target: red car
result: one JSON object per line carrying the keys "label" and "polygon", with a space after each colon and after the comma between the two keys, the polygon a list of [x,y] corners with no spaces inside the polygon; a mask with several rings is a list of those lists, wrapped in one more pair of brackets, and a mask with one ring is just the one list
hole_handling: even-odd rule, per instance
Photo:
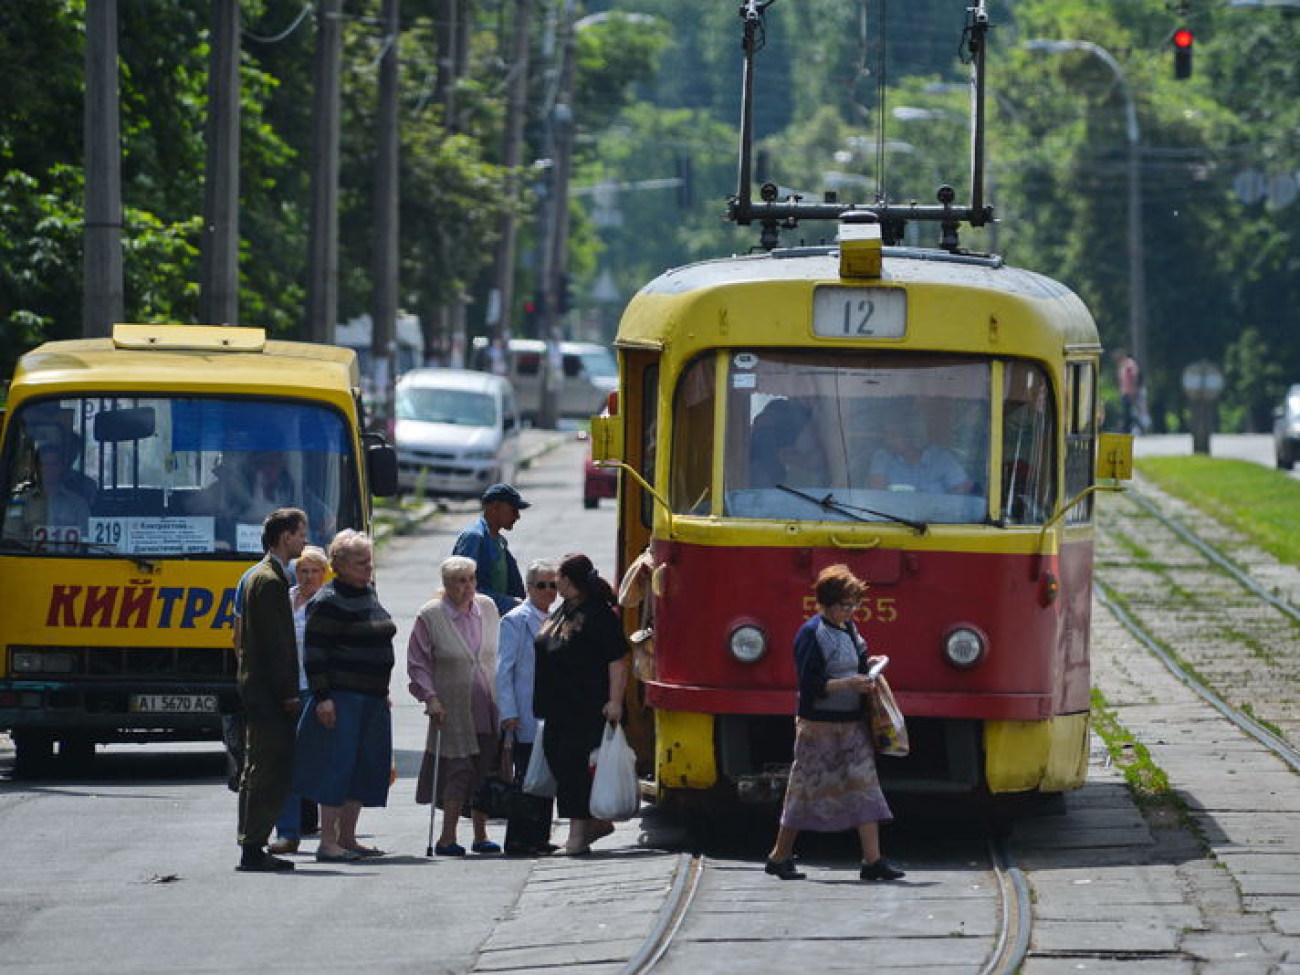
{"label": "red car", "polygon": [[585,457],[583,497],[584,508],[597,509],[600,498],[615,498],[617,494],[617,468],[596,466],[589,452]]}

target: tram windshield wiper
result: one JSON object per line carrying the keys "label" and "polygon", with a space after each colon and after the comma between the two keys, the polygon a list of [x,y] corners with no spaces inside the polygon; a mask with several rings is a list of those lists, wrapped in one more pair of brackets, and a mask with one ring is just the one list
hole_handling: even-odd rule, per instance
{"label": "tram windshield wiper", "polygon": [[864,507],[851,505],[836,499],[832,493],[828,493],[821,498],[784,484],[777,484],[777,488],[814,504],[825,510],[836,512],[861,523],[871,523],[870,519],[861,517],[857,512],[861,512],[885,520],[904,525],[921,534],[925,534],[928,529],[928,523],[906,518],[901,516]]}

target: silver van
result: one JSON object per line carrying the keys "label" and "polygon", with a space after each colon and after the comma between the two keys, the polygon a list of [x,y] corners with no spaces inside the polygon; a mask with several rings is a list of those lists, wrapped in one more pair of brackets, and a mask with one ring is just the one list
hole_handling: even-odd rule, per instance
{"label": "silver van", "polygon": [[402,491],[422,490],[426,494],[477,498],[491,483],[514,481],[519,465],[521,425],[513,387],[506,378],[478,371],[440,368],[421,368],[408,371],[396,385],[394,436],[399,468],[399,485]]}
{"label": "silver van", "polygon": [[[600,412],[609,393],[617,388],[617,363],[609,347],[598,343],[563,341],[560,346],[564,379],[557,412],[562,417],[586,419]],[[515,388],[522,416],[527,422],[535,422],[541,407],[543,364],[547,343],[533,339],[511,339],[508,344],[507,374]],[[490,366],[487,340],[475,338],[473,360],[475,368],[489,370]]]}

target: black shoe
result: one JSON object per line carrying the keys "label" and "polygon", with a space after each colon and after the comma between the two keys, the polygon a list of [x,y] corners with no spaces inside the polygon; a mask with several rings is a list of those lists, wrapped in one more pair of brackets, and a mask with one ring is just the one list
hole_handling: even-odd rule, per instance
{"label": "black shoe", "polygon": [[766,860],[765,874],[776,876],[783,880],[797,880],[806,878],[806,874],[797,870],[795,866],[794,857],[782,861]]}
{"label": "black shoe", "polygon": [[891,881],[899,879],[905,876],[905,872],[892,865],[889,861],[883,857],[870,864],[863,864],[860,870],[860,879],[866,881]]}
{"label": "black shoe", "polygon": [[259,851],[256,856],[245,853],[236,869],[245,872],[278,872],[294,870],[295,866],[291,861],[274,856],[269,853]]}

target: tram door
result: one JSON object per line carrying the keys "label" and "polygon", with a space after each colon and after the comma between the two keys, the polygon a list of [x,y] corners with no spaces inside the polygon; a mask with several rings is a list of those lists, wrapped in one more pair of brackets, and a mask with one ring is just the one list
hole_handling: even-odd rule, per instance
{"label": "tram door", "polygon": [[[657,481],[658,435],[657,411],[659,402],[660,366],[658,354],[639,350],[624,352],[619,409],[624,418],[624,461],[653,486]],[[624,475],[621,479],[618,527],[618,573],[620,578],[649,545],[655,513],[653,497],[632,477]],[[648,575],[643,581],[641,600],[636,605],[625,607],[623,615],[624,628],[633,645],[633,674],[638,677],[649,676],[653,668],[653,596]],[[629,682],[626,731],[630,742],[637,753],[642,771],[653,769],[654,741],[653,715],[644,704],[644,691],[639,679]]]}

